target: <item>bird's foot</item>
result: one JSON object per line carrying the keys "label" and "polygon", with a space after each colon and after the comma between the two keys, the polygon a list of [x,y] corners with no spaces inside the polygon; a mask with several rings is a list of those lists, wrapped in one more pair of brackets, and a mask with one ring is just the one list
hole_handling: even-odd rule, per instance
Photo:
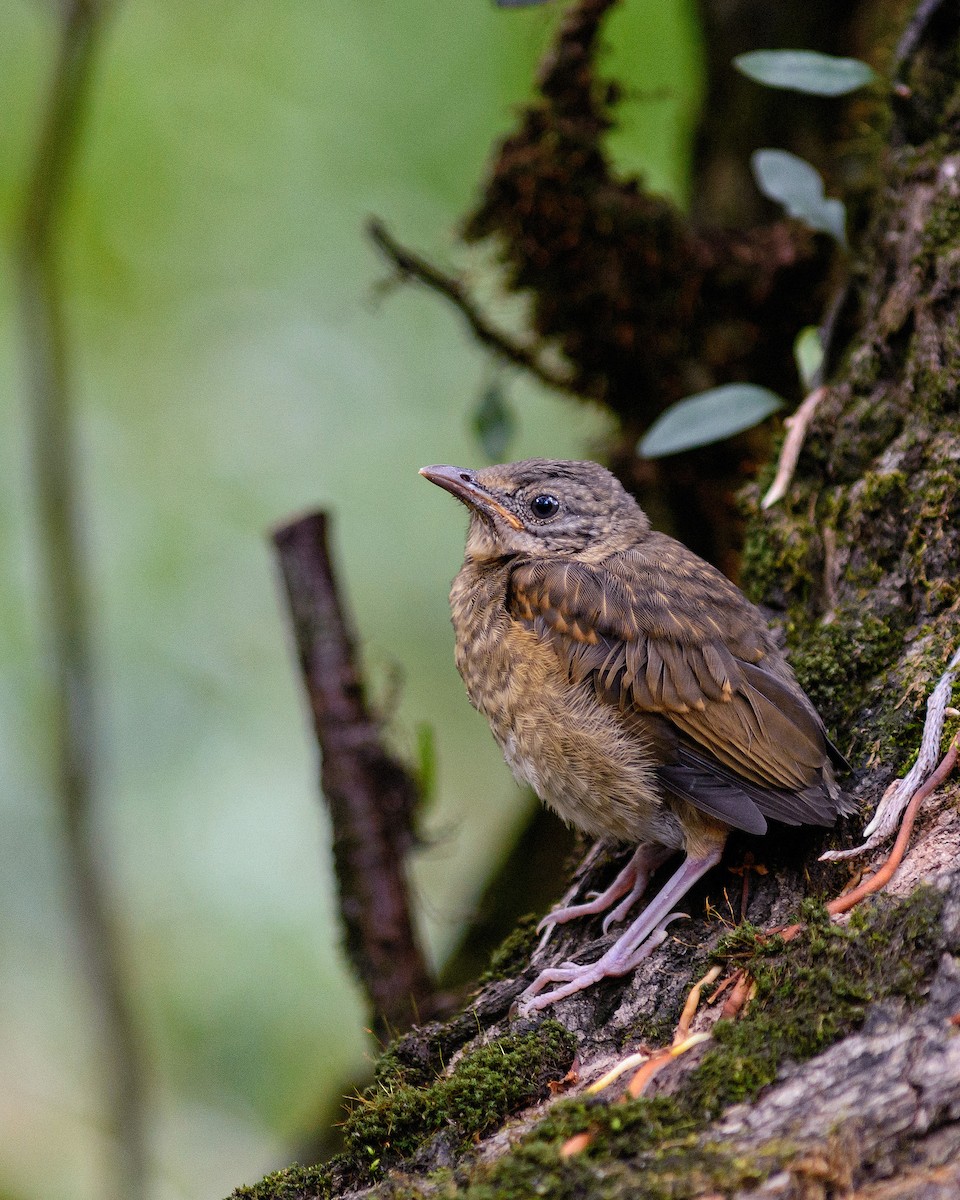
{"label": "bird's foot", "polygon": [[[620,938],[597,962],[585,964],[566,962],[557,967],[545,969],[521,995],[518,1002],[518,1011],[521,1016],[527,1016],[592,985],[606,978],[620,977],[627,974],[652,953],[667,938],[667,927],[673,920],[688,915],[681,912],[674,912],[666,916],[636,947],[625,937]],[[560,985],[549,991],[543,990],[553,984]]]}
{"label": "bird's foot", "polygon": [[602,932],[606,933],[611,925],[624,919],[635,903],[645,894],[651,875],[673,853],[669,849],[656,845],[641,845],[608,887],[584,903],[559,908],[546,915],[536,928],[538,932],[544,934],[540,944],[540,949],[545,945],[554,926],[582,917],[605,913]]}

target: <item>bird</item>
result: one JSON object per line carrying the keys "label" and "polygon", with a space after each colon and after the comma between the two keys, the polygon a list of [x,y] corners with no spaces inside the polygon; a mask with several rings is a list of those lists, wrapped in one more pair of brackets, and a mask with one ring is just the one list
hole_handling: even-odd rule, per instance
{"label": "bird", "polygon": [[519,1011],[528,1015],[603,980],[628,974],[664,940],[676,905],[695,882],[718,863],[731,828],[762,836],[768,824],[829,826],[852,808],[836,782],[836,770],[846,766],[758,608],[721,572],[672,537],[653,529],[648,516],[612,473],[597,463],[536,458],[472,470],[449,465],[424,466],[419,473],[463,503],[470,512],[464,560],[450,591],[456,663],[470,701],[485,717],[515,777],[567,822],[601,842],[632,844],[635,853],[608,888],[590,900],[549,912],[542,928],[604,912],[604,933],[633,913],[656,869],[680,852],[681,864],[596,962],[570,962],[542,971],[520,998]]}

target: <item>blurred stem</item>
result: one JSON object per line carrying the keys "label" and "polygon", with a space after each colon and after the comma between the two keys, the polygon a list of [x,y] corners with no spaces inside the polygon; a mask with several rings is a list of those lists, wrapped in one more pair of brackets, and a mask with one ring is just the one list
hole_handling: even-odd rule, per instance
{"label": "blurred stem", "polygon": [[52,747],[76,919],[84,961],[102,1025],[101,1058],[108,1108],[118,1146],[112,1189],[118,1200],[137,1200],[147,1194],[148,1173],[141,1057],[116,934],[111,919],[106,884],[97,852],[93,808],[97,785],[96,708],[86,574],[82,540],[83,522],[76,467],[76,435],[59,254],[66,200],[81,139],[82,125],[105,13],[104,4],[74,0],[61,6],[60,39],[32,170],[28,180],[19,247],[19,284],[27,385],[27,415],[31,426],[35,494],[38,517],[38,556],[42,579],[48,661],[54,689]]}

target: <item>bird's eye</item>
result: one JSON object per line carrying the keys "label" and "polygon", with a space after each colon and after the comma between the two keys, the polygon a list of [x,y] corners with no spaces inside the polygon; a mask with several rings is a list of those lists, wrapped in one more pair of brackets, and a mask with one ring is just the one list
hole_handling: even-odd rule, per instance
{"label": "bird's eye", "polygon": [[534,516],[541,519],[547,519],[555,515],[560,510],[560,503],[556,497],[550,494],[539,494],[530,501],[530,509]]}

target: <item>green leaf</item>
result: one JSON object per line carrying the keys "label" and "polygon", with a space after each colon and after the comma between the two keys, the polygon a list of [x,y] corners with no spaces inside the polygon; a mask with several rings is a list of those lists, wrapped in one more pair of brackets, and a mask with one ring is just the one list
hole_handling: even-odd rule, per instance
{"label": "green leaf", "polygon": [[663,412],[638,443],[637,451],[644,458],[656,458],[716,442],[756,425],[783,406],[784,402],[771,390],[752,384],[734,383],[707,390],[679,401]]}
{"label": "green leaf", "polygon": [[739,55],[732,61],[736,69],[754,81],[770,87],[829,97],[848,94],[876,80],[878,76],[869,65],[857,59],[833,56],[805,50],[760,50]]}
{"label": "green leaf", "polygon": [[788,215],[802,221],[812,229],[826,233],[835,238],[841,246],[846,246],[845,220],[846,216],[845,205],[839,200],[825,197],[822,177],[809,162],[786,151],[775,149],[759,149],[751,157],[751,167],[758,186],[764,195],[783,206]]}
{"label": "green leaf", "polygon": [[515,432],[516,422],[512,411],[506,401],[503,389],[499,381],[495,380],[484,388],[472,417],[472,428],[484,452],[491,461],[502,461],[507,447]]}
{"label": "green leaf", "polygon": [[812,391],[821,381],[824,353],[819,330],[816,326],[806,326],[798,334],[794,342],[793,353],[799,376],[806,392]]}

